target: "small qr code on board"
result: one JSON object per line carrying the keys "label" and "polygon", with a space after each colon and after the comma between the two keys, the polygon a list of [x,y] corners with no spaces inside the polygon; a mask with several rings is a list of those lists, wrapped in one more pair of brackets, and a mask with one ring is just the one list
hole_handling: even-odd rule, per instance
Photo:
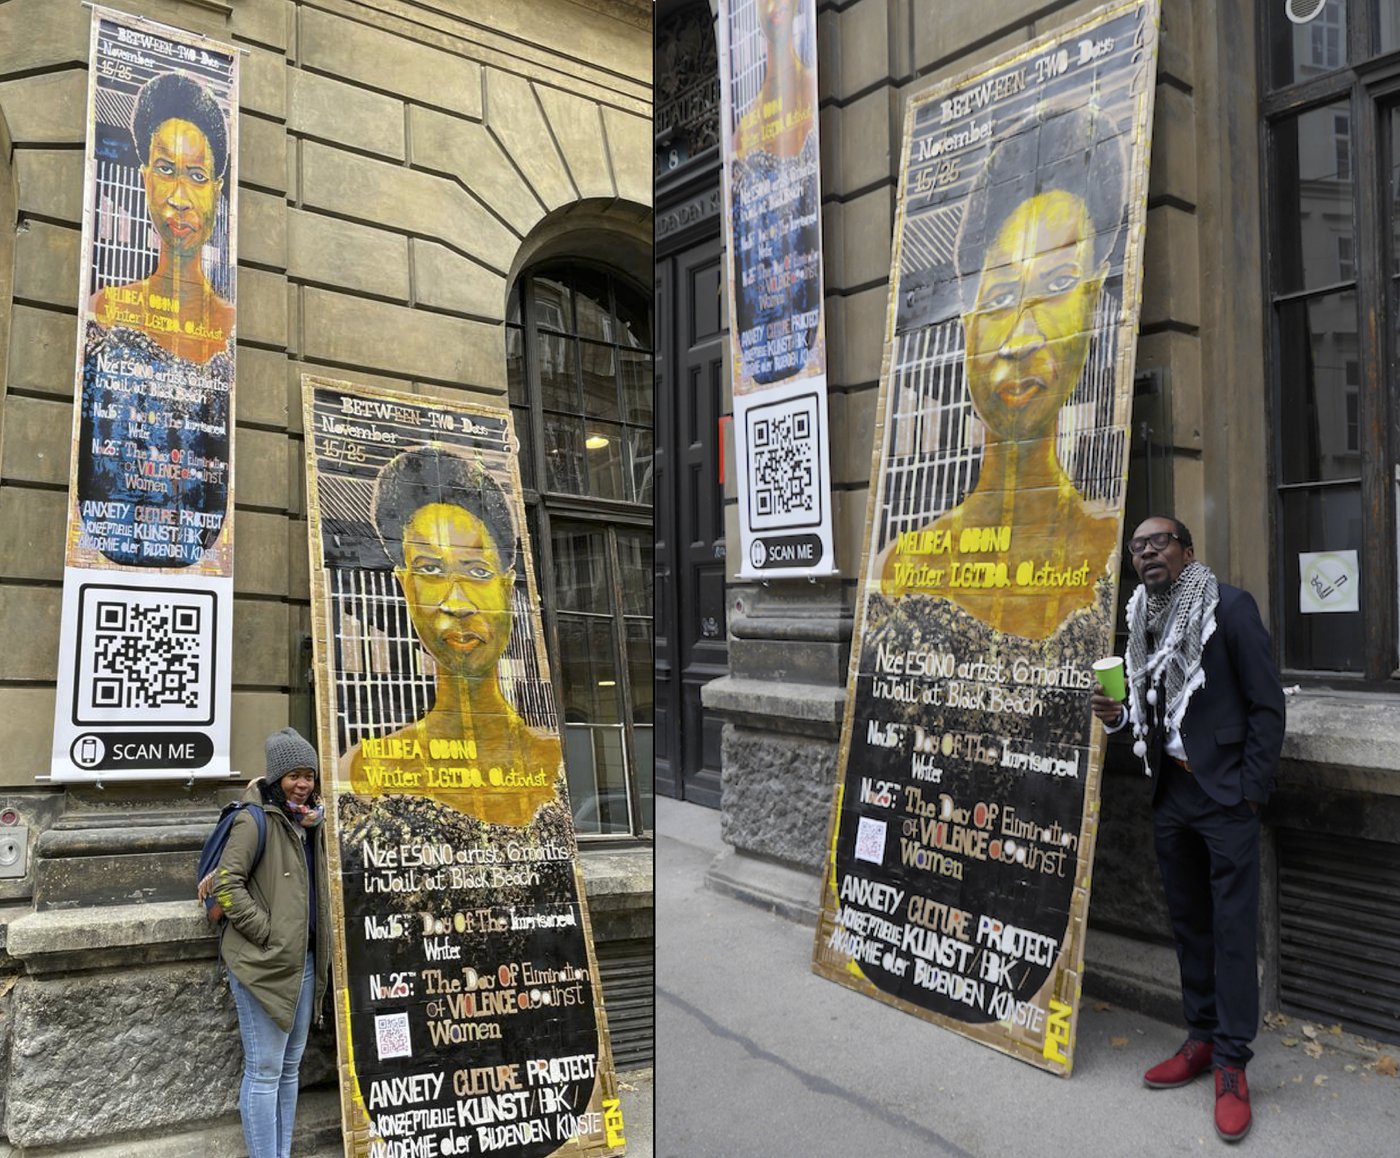
{"label": "small qr code on board", "polygon": [[412,1056],[408,1015],[406,1011],[392,1014],[375,1015],[376,1046],[379,1060],[392,1058]]}
{"label": "small qr code on board", "polygon": [[77,675],[74,708],[74,723],[144,722],[212,724],[214,709],[214,672],[217,595],[213,592],[85,584],[79,589]]}
{"label": "small qr code on board", "polygon": [[809,394],[749,409],[747,416],[748,483],[750,492],[749,516],[752,529],[759,530],[819,525],[822,521],[819,466],[817,395]]}

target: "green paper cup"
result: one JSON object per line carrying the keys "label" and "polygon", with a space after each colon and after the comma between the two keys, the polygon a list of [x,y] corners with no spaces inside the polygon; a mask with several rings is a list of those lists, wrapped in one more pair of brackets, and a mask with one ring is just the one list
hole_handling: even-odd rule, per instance
{"label": "green paper cup", "polygon": [[1092,665],[1093,671],[1106,695],[1115,700],[1121,702],[1126,698],[1123,661],[1121,657],[1112,656],[1095,661]]}

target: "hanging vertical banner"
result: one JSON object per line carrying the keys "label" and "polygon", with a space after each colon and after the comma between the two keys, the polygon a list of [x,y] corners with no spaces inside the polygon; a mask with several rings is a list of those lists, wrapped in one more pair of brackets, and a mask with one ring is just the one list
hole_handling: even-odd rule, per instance
{"label": "hanging vertical banner", "polygon": [[99,8],[93,10],[73,434],[52,776],[63,781],[229,775],[233,562],[233,418],[235,346],[238,56],[236,50],[175,29]]}
{"label": "hanging vertical banner", "polygon": [[369,1158],[410,1153],[503,1155],[509,1158],[619,1152],[625,1139],[568,797],[509,412],[303,378],[320,753],[329,797],[342,1099],[347,1154]]}
{"label": "hanging vertical banner", "polygon": [[815,0],[720,0],[719,31],[729,323],[741,545],[740,576],[761,578],[833,574],[821,235]]}
{"label": "hanging vertical banner", "polygon": [[1072,1069],[1104,736],[1088,710],[1093,661],[1112,651],[1156,66],[1158,0],[1105,7],[967,75],[911,98],[905,117],[885,362],[879,397],[867,540],[814,960],[817,973],[1061,1075]]}

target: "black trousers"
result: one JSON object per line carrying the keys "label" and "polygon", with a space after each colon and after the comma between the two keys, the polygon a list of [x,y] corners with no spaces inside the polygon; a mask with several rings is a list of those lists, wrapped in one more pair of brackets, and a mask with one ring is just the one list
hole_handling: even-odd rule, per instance
{"label": "black trousers", "polygon": [[1163,758],[1154,803],[1155,844],[1178,953],[1184,1014],[1191,1038],[1214,1042],[1216,1062],[1244,1066],[1253,1055],[1249,1045],[1257,1033],[1259,1014],[1257,935],[1260,876],[1260,819],[1245,801],[1227,808],[1208,796],[1192,775],[1169,758]]}

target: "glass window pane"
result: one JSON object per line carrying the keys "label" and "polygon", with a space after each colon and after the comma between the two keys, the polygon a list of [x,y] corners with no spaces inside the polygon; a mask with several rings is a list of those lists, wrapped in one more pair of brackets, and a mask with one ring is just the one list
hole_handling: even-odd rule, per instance
{"label": "glass window pane", "polygon": [[611,614],[609,593],[612,587],[608,574],[605,533],[601,530],[556,525],[553,538],[555,571],[556,605],[562,611],[578,611]]}
{"label": "glass window pane", "polygon": [[1280,480],[1289,483],[1359,477],[1361,464],[1356,429],[1349,421],[1349,402],[1359,391],[1358,373],[1359,363],[1356,294],[1346,291],[1279,306],[1280,358]]}
{"label": "glass window pane", "polygon": [[570,797],[576,832],[582,835],[631,832],[622,731],[620,727],[594,727],[573,725],[565,728],[564,742]]}
{"label": "glass window pane", "polygon": [[564,723],[621,723],[620,702],[612,624],[610,620],[582,617],[562,612],[558,618],[559,662],[564,701]]}
{"label": "glass window pane", "polygon": [[[1364,555],[1360,486],[1356,485],[1287,492],[1283,497],[1282,514],[1283,544],[1284,667],[1325,671],[1363,671],[1366,646],[1363,629],[1363,615],[1367,605],[1367,591],[1359,592],[1359,612],[1304,613],[1301,609],[1302,553],[1356,551],[1359,563]],[[1308,581],[1335,582],[1338,575],[1323,560],[1320,565],[1309,566]]]}
{"label": "glass window pane", "polygon": [[563,332],[574,332],[572,317],[572,295],[568,286],[561,279],[535,276],[531,281],[533,296],[533,318],[537,326]]}
{"label": "glass window pane", "polygon": [[546,490],[571,494],[589,494],[584,471],[584,432],[582,419],[554,414],[544,414]]}
{"label": "glass window pane", "polygon": [[534,452],[530,413],[529,409],[512,407],[512,413],[515,436],[520,447],[518,459],[520,466],[522,485],[531,489],[535,489]]}
{"label": "glass window pane", "polygon": [[628,421],[646,425],[652,425],[654,413],[653,357],[650,352],[625,351],[621,352],[622,383],[624,404],[624,418]]}
{"label": "glass window pane", "polygon": [[577,314],[577,333],[582,337],[608,342],[613,342],[615,338],[609,303],[609,278],[599,271],[579,267],[570,271],[570,279],[573,285]]}
{"label": "glass window pane", "polygon": [[[1390,109],[1388,113],[1391,127],[1391,162],[1389,200],[1392,225],[1392,270],[1394,275],[1400,275],[1400,107]],[[1396,4],[1400,7],[1400,0],[1396,0]]]}
{"label": "glass window pane", "polygon": [[509,399],[512,404],[525,404],[528,400],[524,361],[523,333],[519,328],[507,325],[506,332],[507,373]]}
{"label": "glass window pane", "polygon": [[647,350],[652,348],[650,300],[647,295],[637,292],[630,287],[615,279],[613,284],[616,298],[616,310],[620,328],[618,339],[620,345]]}
{"label": "glass window pane", "polygon": [[1286,4],[1281,0],[1263,5],[1269,24],[1272,84],[1280,86],[1307,80],[1342,67],[1348,63],[1346,0],[1297,0],[1293,8],[1300,14],[1317,13],[1307,23],[1295,24],[1288,18]]}
{"label": "glass window pane", "polygon": [[633,776],[637,784],[641,810],[640,827],[643,832],[650,832],[654,827],[654,729],[650,726],[636,726],[634,730],[635,754]]}
{"label": "glass window pane", "polygon": [[654,701],[653,696],[654,671],[652,626],[650,620],[627,619],[624,626],[627,642],[627,658],[632,696],[632,716],[634,723],[649,724],[653,722]]}
{"label": "glass window pane", "polygon": [[650,616],[653,610],[654,544],[650,533],[618,529],[617,540],[624,614]]}
{"label": "glass window pane", "polygon": [[624,471],[623,428],[616,424],[588,421],[587,428],[586,447],[590,494],[596,497],[623,500],[629,498]]}
{"label": "glass window pane", "polygon": [[580,341],[580,361],[584,399],[584,412],[589,415],[615,419],[620,416],[619,411],[617,372],[617,350],[612,346]]}
{"label": "glass window pane", "polygon": [[1400,47],[1400,0],[1377,0],[1379,10],[1378,15],[1377,52],[1388,52]]}
{"label": "glass window pane", "polygon": [[536,335],[536,355],[538,360],[541,400],[544,408],[576,414],[581,412],[576,373],[576,356],[575,341],[571,338],[540,333]]}
{"label": "glass window pane", "polygon": [[1338,238],[1354,242],[1353,189],[1353,138],[1349,102],[1341,101],[1279,123],[1273,131],[1276,242],[1273,247],[1275,292],[1283,294],[1335,284],[1338,279]]}
{"label": "glass window pane", "polygon": [[628,432],[630,447],[631,469],[631,500],[649,506],[653,501],[654,441],[653,431],[649,428],[630,428]]}
{"label": "glass window pane", "polygon": [[512,287],[508,297],[506,322],[513,324],[520,324],[522,320],[521,315],[521,297],[524,283],[520,283]]}
{"label": "glass window pane", "polygon": [[689,320],[689,341],[694,344],[705,338],[720,332],[723,322],[721,316],[721,265],[717,260],[713,263],[691,269],[691,308]]}

